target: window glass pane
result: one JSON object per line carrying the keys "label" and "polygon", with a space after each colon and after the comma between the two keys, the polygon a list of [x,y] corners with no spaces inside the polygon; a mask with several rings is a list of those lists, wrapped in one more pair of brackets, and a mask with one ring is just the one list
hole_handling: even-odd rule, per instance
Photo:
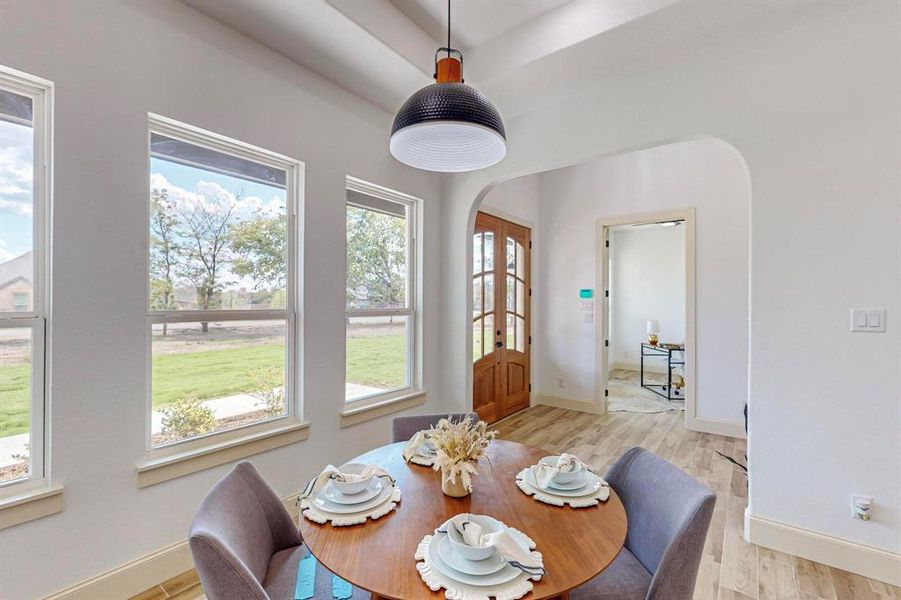
{"label": "window glass pane", "polygon": [[484,232],[484,271],[492,271],[494,268],[494,258],[495,252],[494,245],[494,232]]}
{"label": "window glass pane", "polygon": [[516,279],[511,275],[506,275],[506,307],[508,311],[512,312],[516,310]]}
{"label": "window glass pane", "polygon": [[483,278],[480,276],[474,278],[473,283],[473,318],[479,317],[483,311],[482,301],[483,295],[482,296]]}
{"label": "window glass pane", "polygon": [[156,446],[191,438],[204,434],[250,424],[288,414],[285,399],[286,324],[284,320],[269,321],[239,321],[152,324],[152,413],[151,428],[152,444]]}
{"label": "window glass pane", "polygon": [[347,259],[346,303],[348,308],[364,309],[385,308],[406,308],[407,279],[408,275],[406,218],[380,211],[348,205],[346,215]]}
{"label": "window glass pane", "polygon": [[482,272],[483,261],[482,260],[483,233],[475,233],[473,237],[473,273],[474,275]]}
{"label": "window glass pane", "polygon": [[525,333],[525,319],[521,317],[517,316],[516,319],[516,344],[515,349],[520,352],[525,352],[525,344],[526,340]]}
{"label": "window glass pane", "polygon": [[31,328],[0,328],[0,483],[7,482],[28,477],[30,468],[29,458],[30,448],[32,357]]}
{"label": "window glass pane", "polygon": [[494,274],[486,274],[484,277],[484,303],[485,305],[484,312],[492,312],[494,309],[494,299],[495,295],[494,286]]}
{"label": "window glass pane", "polygon": [[376,317],[348,317],[346,332],[346,400],[354,400],[411,385],[408,381],[408,352],[407,348],[408,332],[408,321],[406,316],[380,316]]}
{"label": "window glass pane", "polygon": [[516,273],[516,258],[515,247],[516,243],[512,238],[508,237],[506,241],[506,268],[508,273]]}
{"label": "window glass pane", "polygon": [[525,303],[525,287],[523,282],[516,280],[516,287],[517,290],[516,295],[516,312],[520,315],[525,315],[525,311],[524,307]]}
{"label": "window glass pane", "polygon": [[479,360],[483,355],[483,335],[482,331],[483,321],[480,317],[473,322],[472,344],[473,356],[473,361]]}
{"label": "window glass pane", "polygon": [[20,312],[33,310],[34,264],[33,250],[34,210],[34,132],[32,122],[32,99],[0,89],[0,312]]}
{"label": "window glass pane", "polygon": [[[287,213],[283,171],[277,181],[258,180],[248,175],[256,163],[204,149],[182,141],[162,138],[178,145],[179,152],[160,152],[158,146],[152,146],[150,166],[150,288],[149,309],[154,310],[286,309],[287,247]],[[222,158],[192,163],[182,159],[191,152]],[[273,168],[256,164],[260,173],[273,173]]]}

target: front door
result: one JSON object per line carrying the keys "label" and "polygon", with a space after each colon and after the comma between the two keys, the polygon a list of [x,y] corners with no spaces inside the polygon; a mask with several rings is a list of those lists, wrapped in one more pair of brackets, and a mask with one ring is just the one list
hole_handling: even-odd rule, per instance
{"label": "front door", "polygon": [[481,212],[477,215],[473,239],[473,408],[484,421],[493,422],[529,406],[530,390],[530,229]]}

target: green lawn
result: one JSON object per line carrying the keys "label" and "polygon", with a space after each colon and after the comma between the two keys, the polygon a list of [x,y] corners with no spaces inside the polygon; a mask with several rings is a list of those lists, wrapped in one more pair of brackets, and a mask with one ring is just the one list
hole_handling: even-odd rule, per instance
{"label": "green lawn", "polygon": [[[153,407],[158,409],[180,398],[194,395],[201,399],[209,399],[250,391],[254,388],[253,370],[283,364],[284,347],[278,344],[271,344],[187,353],[159,355],[153,359]],[[354,383],[379,387],[396,387],[403,384],[405,377],[404,352],[405,338],[404,334],[348,338],[347,379]],[[29,365],[3,366],[0,370],[0,437],[28,432],[28,401]]]}

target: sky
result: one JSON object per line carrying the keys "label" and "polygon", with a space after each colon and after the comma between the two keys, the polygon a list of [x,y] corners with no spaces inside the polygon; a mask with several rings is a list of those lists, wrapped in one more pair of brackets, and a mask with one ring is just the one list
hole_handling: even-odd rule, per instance
{"label": "sky", "polygon": [[33,139],[31,127],[0,120],[0,263],[32,250],[33,216]]}

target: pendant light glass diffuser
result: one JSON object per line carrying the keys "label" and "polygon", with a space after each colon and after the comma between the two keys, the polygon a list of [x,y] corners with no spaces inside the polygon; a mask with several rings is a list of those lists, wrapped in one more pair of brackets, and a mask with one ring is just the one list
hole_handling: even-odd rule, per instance
{"label": "pendant light glass diffuser", "polygon": [[[450,7],[448,4],[448,47],[439,49],[436,55],[435,83],[421,89],[412,95],[402,106],[395,117],[390,142],[390,152],[399,161],[419,169],[441,172],[464,172],[486,168],[502,160],[506,154],[506,136],[501,116],[490,100],[473,87],[465,84],[462,78],[462,53],[450,47]],[[438,58],[444,52],[446,57]]]}

